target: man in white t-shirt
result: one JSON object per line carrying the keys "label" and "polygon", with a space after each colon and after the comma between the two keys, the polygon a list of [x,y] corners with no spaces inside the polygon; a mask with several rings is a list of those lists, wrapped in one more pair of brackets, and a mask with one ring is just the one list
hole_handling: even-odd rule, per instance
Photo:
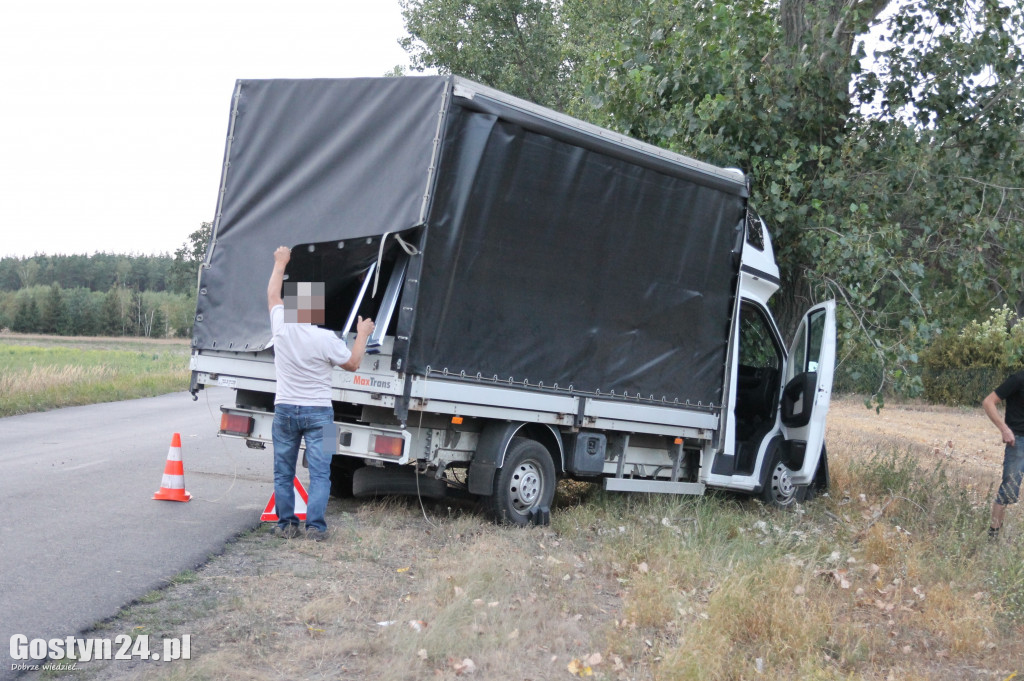
{"label": "man in white t-shirt", "polygon": [[290,248],[281,245],[274,253],[274,265],[267,292],[275,356],[276,382],[275,412],[273,426],[275,498],[278,520],[275,534],[288,539],[302,534],[294,511],[295,503],[293,482],[301,439],[305,439],[306,457],[310,476],[305,533],[306,538],[320,541],[327,537],[327,526],[324,518],[330,491],[330,466],[334,445],[324,450],[324,432],[333,432],[333,411],[331,397],[331,375],[335,365],[350,371],[357,370],[364,354],[367,340],[375,327],[373,320],[358,318],[356,339],[351,350],[334,332],[314,325],[324,322],[325,297],[323,283],[287,283],[283,299],[282,290],[285,268],[290,259]]}

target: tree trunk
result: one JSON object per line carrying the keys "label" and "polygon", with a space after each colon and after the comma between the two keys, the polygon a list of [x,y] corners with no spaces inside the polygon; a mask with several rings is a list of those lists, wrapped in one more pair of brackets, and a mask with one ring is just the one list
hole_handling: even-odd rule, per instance
{"label": "tree trunk", "polygon": [[820,58],[825,58],[828,52],[826,42],[833,40],[839,44],[839,53],[850,55],[856,36],[865,32],[869,26],[893,0],[780,0],[780,20],[786,45],[793,48],[805,47]]}

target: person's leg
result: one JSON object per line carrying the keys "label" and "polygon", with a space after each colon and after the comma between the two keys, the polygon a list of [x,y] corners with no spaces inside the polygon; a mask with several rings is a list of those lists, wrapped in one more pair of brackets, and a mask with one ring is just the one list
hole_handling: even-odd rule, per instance
{"label": "person's leg", "polygon": [[317,408],[308,406],[303,431],[306,458],[310,478],[308,494],[306,528],[325,533],[327,529],[325,515],[330,493],[330,465],[333,454],[333,410],[329,407]]}
{"label": "person's leg", "polygon": [[991,520],[991,529],[998,530],[1002,527],[1003,519],[1004,519],[1006,506],[997,501],[992,505]]}
{"label": "person's leg", "polygon": [[989,534],[993,537],[997,536],[1004,522],[1006,506],[1017,503],[1019,499],[1021,484],[1024,477],[1024,438],[1018,438],[1016,444],[1005,446],[1002,480],[992,510]]}
{"label": "person's leg", "polygon": [[296,407],[289,405],[276,405],[272,430],[272,435],[274,446],[274,489],[276,509],[278,518],[278,527],[284,529],[291,525],[298,527],[298,519],[295,515],[294,479],[300,440],[302,435],[296,416]]}

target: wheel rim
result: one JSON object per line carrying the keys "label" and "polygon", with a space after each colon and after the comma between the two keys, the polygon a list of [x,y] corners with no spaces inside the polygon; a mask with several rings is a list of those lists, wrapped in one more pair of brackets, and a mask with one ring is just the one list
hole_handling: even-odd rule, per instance
{"label": "wheel rim", "polygon": [[793,501],[795,493],[795,488],[791,476],[791,472],[787,466],[780,462],[776,466],[771,475],[771,490],[773,498],[778,505],[787,505]]}
{"label": "wheel rim", "polygon": [[541,495],[544,485],[544,474],[538,463],[531,460],[520,464],[511,477],[509,489],[509,498],[514,509],[521,514],[530,510],[537,502]]}

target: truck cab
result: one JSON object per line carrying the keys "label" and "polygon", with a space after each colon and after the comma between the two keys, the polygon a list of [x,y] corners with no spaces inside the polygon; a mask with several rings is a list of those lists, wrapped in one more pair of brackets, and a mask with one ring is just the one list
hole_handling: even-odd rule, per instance
{"label": "truck cab", "polygon": [[800,501],[815,490],[828,488],[828,471],[824,437],[835,362],[836,330],[834,301],[826,301],[807,310],[787,348],[768,307],[768,299],[779,289],[780,279],[769,232],[758,215],[750,215],[742,252],[737,313],[734,320],[730,351],[732,367],[726,378],[729,384],[727,409],[723,413],[725,441],[715,454],[705,481],[709,485],[760,492],[767,503],[784,507]]}

